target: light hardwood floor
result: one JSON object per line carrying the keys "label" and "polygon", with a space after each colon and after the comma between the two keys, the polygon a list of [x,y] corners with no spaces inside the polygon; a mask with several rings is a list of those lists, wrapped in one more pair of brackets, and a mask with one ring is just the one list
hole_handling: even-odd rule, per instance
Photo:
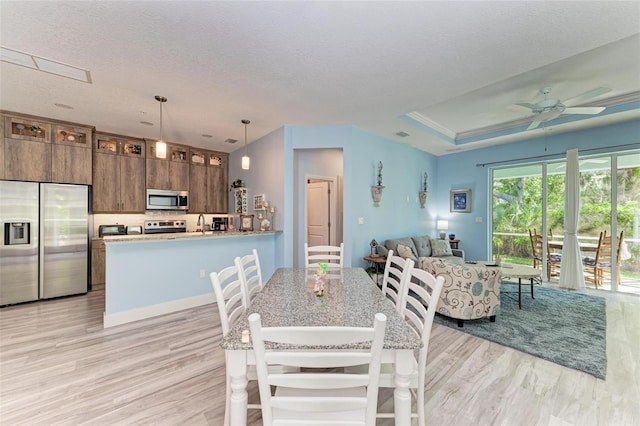
{"label": "light hardwood floor", "polygon": [[[117,424],[160,425],[222,425],[225,391],[224,357],[220,345],[221,330],[215,304],[108,329],[102,329],[103,290],[88,295],[0,308],[0,425],[113,425]],[[607,297],[607,381],[602,380],[446,327],[434,325],[427,374],[427,418],[430,425],[640,425],[640,296],[587,292]],[[379,403],[387,409],[392,407],[392,392],[383,390]],[[251,410],[250,425],[261,425],[259,411]],[[258,402],[257,388],[250,384],[250,401]],[[392,420],[379,420],[378,425],[393,424]]]}

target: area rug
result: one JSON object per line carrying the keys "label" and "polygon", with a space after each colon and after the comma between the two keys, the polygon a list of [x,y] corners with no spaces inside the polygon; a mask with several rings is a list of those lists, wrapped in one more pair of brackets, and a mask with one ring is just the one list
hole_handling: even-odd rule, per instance
{"label": "area rug", "polygon": [[518,309],[517,284],[502,283],[501,292],[501,310],[493,324],[488,318],[465,321],[463,329],[457,326],[457,320],[436,314],[435,322],[553,362],[570,368],[585,372],[603,380],[606,378],[606,299],[579,293],[537,286],[533,289],[535,300],[531,300],[529,284],[522,287],[522,309]]}

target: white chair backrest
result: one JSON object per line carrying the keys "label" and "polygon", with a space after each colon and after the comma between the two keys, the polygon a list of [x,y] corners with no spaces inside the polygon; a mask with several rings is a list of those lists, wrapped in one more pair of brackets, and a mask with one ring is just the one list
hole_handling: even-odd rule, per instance
{"label": "white chair backrest", "polygon": [[430,336],[434,317],[439,299],[444,283],[444,277],[435,278],[432,274],[424,270],[412,267],[406,279],[406,284],[403,289],[403,294],[402,315],[421,339],[424,346],[420,349],[418,361],[419,375],[422,385],[424,385],[424,381]]}
{"label": "white chair backrest", "polygon": [[219,271],[210,273],[210,278],[215,295],[221,323],[223,335],[227,334],[237,318],[245,311],[248,305],[246,291],[238,275],[238,268],[235,266],[230,266]]}
{"label": "white chair backrest", "polygon": [[248,303],[250,303],[257,293],[262,290],[264,284],[262,278],[261,270],[257,250],[253,249],[251,254],[240,257],[236,257],[234,261],[235,265],[238,269],[239,276],[246,290],[248,297]]}
{"label": "white chair backrest", "polygon": [[[264,426],[272,425],[281,416],[285,416],[289,424],[310,424],[310,418],[315,418],[315,424],[345,424],[347,420],[339,414],[335,417],[336,413],[357,412],[359,416],[357,422],[347,424],[375,425],[381,355],[387,316],[381,313],[375,315],[373,327],[262,327],[260,314],[254,313],[248,316],[255,357]],[[340,369],[329,371],[311,371],[310,369],[330,369],[365,364],[370,365],[365,373],[347,373]],[[283,374],[271,374],[267,367],[274,364],[306,369],[298,372]],[[370,350],[339,350],[329,348],[334,345],[346,345],[370,341]],[[346,396],[344,392],[349,388],[367,389],[358,396]],[[265,349],[265,341],[287,347],[276,349]],[[304,349],[305,345],[319,345],[327,345],[326,349]],[[278,396],[278,389],[285,388],[287,396]],[[277,386],[276,395],[272,396],[271,386]]]}
{"label": "white chair backrest", "polygon": [[402,313],[402,305],[403,287],[407,281],[407,277],[414,265],[414,263],[411,259],[407,259],[397,256],[395,256],[393,250],[389,250],[385,267],[381,289],[384,295],[391,298],[396,306],[398,312]]}
{"label": "white chair backrest", "polygon": [[305,267],[309,268],[313,267],[317,267],[319,263],[326,263],[329,268],[342,268],[344,264],[344,242],[337,246],[324,245],[320,246],[309,246],[306,242],[304,246],[305,254]]}

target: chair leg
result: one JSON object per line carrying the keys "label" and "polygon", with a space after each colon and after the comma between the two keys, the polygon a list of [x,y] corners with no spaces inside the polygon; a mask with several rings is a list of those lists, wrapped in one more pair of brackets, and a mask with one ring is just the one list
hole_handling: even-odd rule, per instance
{"label": "chair leg", "polygon": [[225,374],[226,378],[226,400],[225,405],[224,422],[224,426],[229,426],[230,404],[231,389],[230,384],[230,378],[228,374]]}
{"label": "chair leg", "polygon": [[425,419],[425,408],[424,387],[424,383],[422,383],[422,386],[418,386],[416,397],[416,401],[418,420],[418,426],[426,426]]}

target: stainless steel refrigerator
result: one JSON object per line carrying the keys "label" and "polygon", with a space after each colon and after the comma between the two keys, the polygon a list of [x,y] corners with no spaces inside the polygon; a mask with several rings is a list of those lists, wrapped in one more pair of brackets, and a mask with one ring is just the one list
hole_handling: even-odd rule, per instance
{"label": "stainless steel refrigerator", "polygon": [[81,185],[51,184],[0,180],[0,306],[23,302],[75,294],[86,293],[88,288],[89,236],[89,191],[87,186]]}

